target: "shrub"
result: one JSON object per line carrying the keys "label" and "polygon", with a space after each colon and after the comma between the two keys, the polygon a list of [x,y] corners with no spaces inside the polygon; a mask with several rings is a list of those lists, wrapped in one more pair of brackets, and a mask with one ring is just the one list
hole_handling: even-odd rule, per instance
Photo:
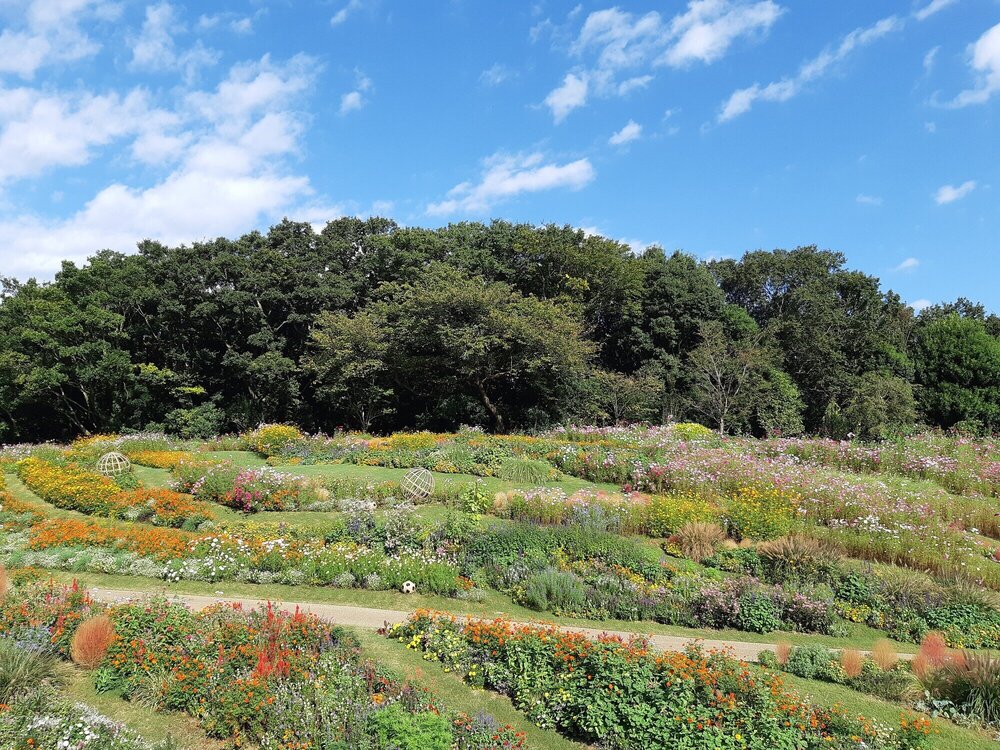
{"label": "shrub", "polygon": [[947,660],[948,656],[948,648],[945,640],[941,633],[934,631],[930,631],[923,638],[920,645],[919,654],[926,660],[927,666],[934,668],[942,666]]}
{"label": "shrub", "polygon": [[775,649],[775,656],[777,663],[783,666],[787,664],[790,657],[792,648],[791,644],[785,641],[777,642]]}
{"label": "shrub", "polygon": [[100,664],[107,652],[110,645],[114,638],[114,628],[109,617],[100,615],[83,621],[77,629],[71,642],[70,653],[72,660],[77,664],[88,669],[94,669]]}
{"label": "shrub", "polygon": [[836,566],[839,556],[832,544],[801,534],[793,534],[761,543],[757,548],[767,579],[775,582],[825,580],[829,578],[830,571]]}
{"label": "shrub", "polygon": [[381,748],[396,750],[451,750],[453,742],[451,728],[446,718],[432,712],[408,713],[397,703],[375,712],[369,718],[369,724]]}
{"label": "shrub", "polygon": [[679,529],[676,535],[677,542],[682,552],[685,556],[698,562],[712,555],[717,545],[725,539],[725,532],[716,524],[696,521],[687,523]]}
{"label": "shrub", "polygon": [[800,501],[799,495],[787,489],[772,485],[761,484],[740,487],[731,495],[726,504],[726,519],[734,536],[741,539],[765,540],[774,538],[788,533],[792,525],[795,511]]}
{"label": "shrub", "polygon": [[250,449],[264,457],[279,455],[292,444],[302,440],[305,435],[296,427],[288,425],[272,424],[265,424],[242,436],[245,443]]}
{"label": "shrub", "polygon": [[509,458],[501,463],[497,471],[496,476],[507,481],[535,485],[542,484],[555,478],[559,474],[551,465],[544,461],[518,458]]}
{"label": "shrub", "polygon": [[386,630],[386,636],[423,651],[425,659],[438,661],[471,683],[502,692],[537,725],[557,730],[581,742],[615,748],[644,748],[658,750],[681,747],[702,750],[719,747],[720,740],[750,738],[753,748],[871,747],[915,750],[924,746],[918,739],[899,735],[886,728],[876,727],[836,710],[819,709],[786,689],[779,675],[761,673],[721,653],[706,653],[694,645],[683,652],[656,653],[641,638],[628,642],[605,636],[593,642],[580,633],[561,632],[556,628],[514,624],[504,621],[465,621],[420,610],[409,621]]}
{"label": "shrub", "polygon": [[808,679],[821,679],[828,674],[832,658],[831,653],[825,646],[810,644],[797,647],[793,649],[784,667],[789,673]]}
{"label": "shrub", "polygon": [[550,568],[532,575],[524,584],[523,604],[538,611],[577,613],[583,608],[585,601],[585,590],[582,581],[574,573]]}
{"label": "shrub", "polygon": [[781,626],[780,612],[772,599],[764,593],[750,589],[739,598],[739,612],[736,623],[740,629],[750,632],[766,633],[778,630]]}
{"label": "shrub", "polygon": [[945,668],[944,680],[946,685],[947,698],[957,704],[966,706],[969,713],[981,721],[1000,726],[1000,658],[993,654],[969,651],[963,653],[963,658],[954,660]]}
{"label": "shrub", "polygon": [[7,594],[9,583],[7,572],[5,567],[0,564],[0,603],[4,600]]}

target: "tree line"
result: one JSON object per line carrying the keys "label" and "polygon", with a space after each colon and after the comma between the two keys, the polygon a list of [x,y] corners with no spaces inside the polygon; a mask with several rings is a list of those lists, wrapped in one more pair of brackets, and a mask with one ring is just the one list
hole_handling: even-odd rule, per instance
{"label": "tree line", "polygon": [[310,224],[284,220],[266,232],[175,247],[145,240],[134,255],[100,251],[81,267],[67,261],[51,283],[3,279],[0,289],[0,440],[9,442],[148,428],[195,436],[244,429],[265,421],[292,422],[316,431],[347,427],[381,432],[417,428],[445,430],[472,423],[493,430],[530,430],[568,422],[608,424],[636,420],[694,419],[729,432],[762,435],[810,433],[881,438],[903,433],[917,424],[985,430],[1000,429],[1000,319],[965,299],[915,312],[876,278],[847,268],[843,254],[811,247],[746,253],[742,258],[708,262],[653,247],[637,255],[620,242],[554,225],[460,223],[437,229],[405,228],[385,218],[341,218],[316,233]]}

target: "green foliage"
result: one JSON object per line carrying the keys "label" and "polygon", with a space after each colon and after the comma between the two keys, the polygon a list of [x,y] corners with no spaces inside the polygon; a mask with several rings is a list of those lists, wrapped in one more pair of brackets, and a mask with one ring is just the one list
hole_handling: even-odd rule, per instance
{"label": "green foliage", "polygon": [[991,429],[1000,428],[1000,340],[989,333],[983,321],[953,313],[933,319],[917,328],[915,355],[917,380],[921,384],[920,399],[924,411],[934,423],[949,427],[963,421],[976,420]]}
{"label": "green foliage", "polygon": [[[134,256],[100,251],[81,267],[67,262],[52,284],[5,282],[0,302],[0,433],[5,441],[48,439],[158,425],[185,438],[248,429],[263,422],[295,422],[312,431],[349,425],[367,429],[452,428],[462,423],[528,430],[572,419],[608,423],[703,416],[730,431],[788,435],[827,428],[830,435],[895,436],[913,420],[907,383],[916,387],[924,419],[941,426],[976,420],[988,430],[997,427],[1000,399],[995,385],[1000,361],[997,320],[966,300],[925,310],[916,321],[897,295],[881,291],[875,278],[847,269],[842,255],[812,247],[747,253],[742,259],[703,263],[688,255],[651,248],[637,257],[620,243],[567,227],[463,223],[435,230],[400,227],[387,219],[342,218],[317,233],[310,224],[284,220],[265,232],[171,248],[145,241]],[[823,419],[832,403],[846,416],[840,426]]]}
{"label": "green foliage", "polygon": [[524,590],[520,597],[521,602],[532,609],[539,611],[565,612],[574,613],[582,609],[585,599],[585,589],[579,577],[568,571],[561,571],[549,568],[534,574],[524,583]]}
{"label": "green foliage", "polygon": [[510,458],[501,463],[495,476],[505,480],[524,484],[539,485],[552,480],[557,474],[556,470],[545,461],[528,459]]}
{"label": "green foliage", "polygon": [[0,638],[0,703],[9,704],[29,693],[45,683],[57,680],[56,661],[51,655],[19,646],[8,639]]}
{"label": "green foliage", "polygon": [[833,656],[825,646],[811,644],[797,647],[792,650],[784,667],[787,672],[809,679],[824,679],[830,672]]}
{"label": "green foliage", "polygon": [[369,719],[369,725],[377,741],[378,750],[450,750],[454,741],[448,720],[444,717],[428,711],[416,713],[408,713],[397,703],[386,708],[372,713]]}

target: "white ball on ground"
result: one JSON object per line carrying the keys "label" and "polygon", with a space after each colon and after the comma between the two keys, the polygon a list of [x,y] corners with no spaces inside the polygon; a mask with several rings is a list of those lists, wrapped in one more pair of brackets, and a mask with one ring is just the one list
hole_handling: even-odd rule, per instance
{"label": "white ball on ground", "polygon": [[407,580],[402,584],[401,589],[403,593],[407,594],[411,594],[415,592],[416,586],[414,582]]}

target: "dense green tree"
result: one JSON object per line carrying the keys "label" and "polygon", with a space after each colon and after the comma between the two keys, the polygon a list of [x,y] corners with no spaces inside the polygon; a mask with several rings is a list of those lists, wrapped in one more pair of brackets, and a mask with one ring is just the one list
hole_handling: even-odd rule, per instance
{"label": "dense green tree", "polygon": [[818,430],[830,401],[843,405],[849,398],[857,378],[867,372],[887,369],[902,376],[910,365],[905,353],[905,336],[901,321],[901,304],[897,297],[882,295],[876,278],[844,268],[845,260],[842,254],[809,246],[793,250],[759,251],[748,253],[739,261],[726,260],[713,263],[712,267],[729,302],[745,309],[761,327],[768,330],[783,354],[783,368],[792,378],[802,395],[805,405],[806,428]]}
{"label": "dense green tree", "polygon": [[549,422],[559,418],[570,404],[595,348],[583,337],[581,322],[557,304],[518,293],[505,284],[472,277],[443,264],[434,264],[414,283],[384,285],[380,292],[391,337],[390,358],[394,365],[396,391],[405,391],[431,415],[435,405],[462,399],[480,405],[493,429],[502,430],[514,423]]}
{"label": "dense green tree", "polygon": [[352,315],[344,312],[327,312],[321,313],[312,332],[310,353],[304,360],[305,369],[315,378],[316,399],[329,405],[336,419],[342,419],[367,432],[375,422],[392,412],[394,391],[390,383],[392,371],[388,357],[391,340],[383,306],[373,305]]}
{"label": "dense green tree", "polygon": [[926,416],[933,424],[950,427],[964,421],[976,421],[991,430],[1000,429],[1000,341],[988,332],[984,321],[975,317],[963,317],[956,311],[940,316],[932,314],[929,321],[919,327],[916,334],[915,351],[916,375],[919,386],[919,401]]}

